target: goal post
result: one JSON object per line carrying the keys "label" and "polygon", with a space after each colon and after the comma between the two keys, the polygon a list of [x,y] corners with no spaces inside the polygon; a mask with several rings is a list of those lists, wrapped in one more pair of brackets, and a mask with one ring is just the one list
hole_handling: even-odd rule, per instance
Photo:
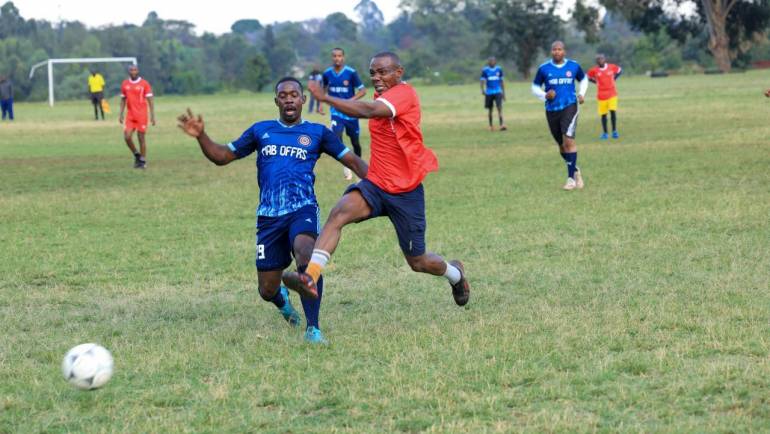
{"label": "goal post", "polygon": [[109,57],[107,58],[77,58],[55,59],[50,59],[38,63],[32,66],[29,76],[30,81],[32,79],[36,70],[42,66],[47,65],[48,81],[49,106],[54,107],[54,86],[53,65],[63,63],[63,64],[82,63],[120,63],[129,62],[137,66],[137,57]]}

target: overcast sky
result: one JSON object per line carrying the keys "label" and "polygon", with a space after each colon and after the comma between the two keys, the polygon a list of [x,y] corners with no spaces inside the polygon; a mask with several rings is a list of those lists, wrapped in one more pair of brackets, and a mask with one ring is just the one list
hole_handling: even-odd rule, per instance
{"label": "overcast sky", "polygon": [[[228,32],[232,23],[240,19],[258,19],[263,25],[279,21],[300,21],[311,18],[322,18],[334,12],[344,12],[348,17],[358,20],[353,9],[360,0],[286,0],[282,1],[270,0],[217,0],[205,2],[170,0],[125,0],[121,1],[107,0],[12,0],[25,19],[35,18],[56,22],[61,20],[70,21],[80,21],[91,27],[127,23],[140,25],[150,11],[156,11],[161,19],[179,19],[192,22],[199,33],[206,31],[218,34]],[[388,22],[397,17],[399,0],[375,0]]]}

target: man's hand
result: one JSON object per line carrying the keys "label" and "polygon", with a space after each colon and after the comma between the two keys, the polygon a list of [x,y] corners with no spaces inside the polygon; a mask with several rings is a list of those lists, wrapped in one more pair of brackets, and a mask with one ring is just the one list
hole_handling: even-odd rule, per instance
{"label": "man's hand", "polygon": [[307,85],[308,90],[313,96],[316,100],[320,102],[324,102],[325,93],[324,90],[319,82],[314,80],[310,80]]}
{"label": "man's hand", "polygon": [[504,93],[503,91],[502,96],[503,101],[507,101],[505,91]]}
{"label": "man's hand", "polygon": [[124,120],[124,114],[121,112],[118,119],[120,124],[123,124]]}
{"label": "man's hand", "polygon": [[552,89],[548,91],[545,96],[547,100],[552,100],[555,98],[556,94],[555,90]]}
{"label": "man's hand", "polygon": [[178,127],[184,132],[192,137],[197,138],[201,136],[204,132],[204,123],[201,115],[197,115],[197,119],[188,107],[186,114],[185,112],[176,119],[179,121]]}
{"label": "man's hand", "polygon": [[770,98],[770,89],[767,89],[764,93],[765,96],[769,98]]}
{"label": "man's hand", "polygon": [[579,104],[583,104],[584,102],[584,97],[582,95],[578,95],[578,98],[577,96],[579,103]]}
{"label": "man's hand", "polygon": [[151,125],[154,126],[156,125],[156,121],[154,115],[151,118]]}

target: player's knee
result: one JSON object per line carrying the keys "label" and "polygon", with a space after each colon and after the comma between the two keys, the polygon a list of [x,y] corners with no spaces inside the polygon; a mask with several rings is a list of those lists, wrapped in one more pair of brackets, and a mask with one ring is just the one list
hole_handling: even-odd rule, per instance
{"label": "player's knee", "polygon": [[275,296],[279,288],[279,285],[264,285],[260,284],[258,290],[261,298],[266,301],[271,301]]}
{"label": "player's knee", "polygon": [[412,270],[416,272],[425,272],[427,269],[427,265],[424,255],[417,257],[406,257],[407,262]]}

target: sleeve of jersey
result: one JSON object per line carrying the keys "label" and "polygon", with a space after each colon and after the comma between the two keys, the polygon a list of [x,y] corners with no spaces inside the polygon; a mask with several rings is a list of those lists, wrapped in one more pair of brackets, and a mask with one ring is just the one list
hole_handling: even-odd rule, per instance
{"label": "sleeve of jersey", "polygon": [[246,130],[237,140],[230,142],[227,146],[236,156],[238,159],[243,158],[249,155],[255,151],[258,145],[258,140],[253,127]]}
{"label": "sleeve of jersey", "polygon": [[537,71],[535,76],[533,80],[533,85],[540,86],[544,83],[544,77],[543,79],[542,69],[539,68]]}
{"label": "sleeve of jersey", "polygon": [[352,80],[353,87],[358,90],[364,87],[364,85],[358,73],[354,71],[353,75]]}
{"label": "sleeve of jersey", "polygon": [[480,75],[480,79],[481,81],[485,81],[486,79],[486,75],[484,70],[482,70]]}
{"label": "sleeve of jersey", "polygon": [[385,104],[390,110],[394,119],[396,117],[401,113],[408,111],[414,103],[414,93],[409,91],[408,86],[401,85],[386,92],[376,100]]}
{"label": "sleeve of jersey", "polygon": [[322,76],[322,82],[324,87],[327,87],[329,84],[329,80],[326,73],[323,73]]}
{"label": "sleeve of jersey", "polygon": [[340,138],[329,129],[324,126],[322,137],[321,149],[324,152],[338,160],[348,153],[349,149],[341,142]]}
{"label": "sleeve of jersey", "polygon": [[126,98],[125,88],[121,83],[120,94],[121,98]]}
{"label": "sleeve of jersey", "polygon": [[575,79],[578,81],[583,81],[583,80],[586,76],[584,72],[580,66],[578,64],[577,67],[575,74]]}
{"label": "sleeve of jersey", "polygon": [[150,84],[148,83],[150,82],[145,82],[146,86],[145,97],[153,97],[153,92]]}

